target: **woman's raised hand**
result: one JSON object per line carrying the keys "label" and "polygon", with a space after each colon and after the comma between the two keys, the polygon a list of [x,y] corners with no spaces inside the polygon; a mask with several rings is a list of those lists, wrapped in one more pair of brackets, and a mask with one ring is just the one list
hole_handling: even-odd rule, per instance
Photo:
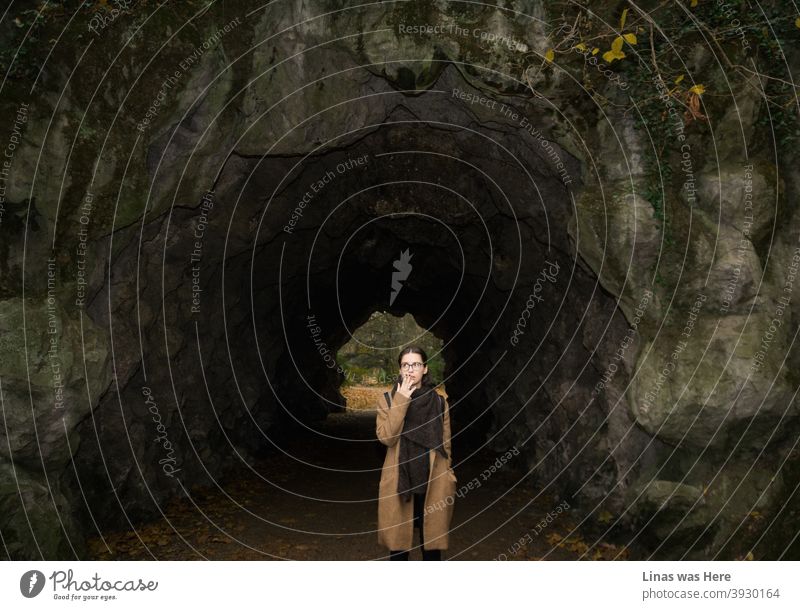
{"label": "woman's raised hand", "polygon": [[412,383],[408,374],[403,375],[403,379],[402,383],[398,383],[397,392],[398,392],[407,397],[410,398],[412,393]]}

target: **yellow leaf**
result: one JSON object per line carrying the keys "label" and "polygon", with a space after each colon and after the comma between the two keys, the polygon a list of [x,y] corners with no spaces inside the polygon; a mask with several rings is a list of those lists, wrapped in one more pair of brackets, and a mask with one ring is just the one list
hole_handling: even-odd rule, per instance
{"label": "yellow leaf", "polygon": [[545,58],[547,62],[552,62],[554,58],[554,50],[552,49],[548,49],[545,54]]}
{"label": "yellow leaf", "polygon": [[798,17],[795,21],[795,26],[798,28],[800,28],[800,17]]}
{"label": "yellow leaf", "polygon": [[701,95],[705,92],[705,88],[703,84],[699,84],[694,86],[689,89],[689,92],[697,95]]}
{"label": "yellow leaf", "polygon": [[691,7],[693,8],[697,6],[698,4],[698,0],[691,0]]}
{"label": "yellow leaf", "polygon": [[630,44],[636,44],[637,42],[637,38],[635,34],[631,33],[627,33],[623,35],[624,40]]}
{"label": "yellow leaf", "polygon": [[596,55],[599,51],[599,48],[595,47],[592,51],[592,55]]}
{"label": "yellow leaf", "polygon": [[628,10],[628,8],[625,8],[622,13],[620,21],[620,26],[619,28],[621,31],[624,27]]}
{"label": "yellow leaf", "polygon": [[585,51],[587,50],[587,46],[583,43],[576,44],[574,48],[578,49],[581,51]]}
{"label": "yellow leaf", "polygon": [[620,50],[616,50],[612,49],[604,53],[602,57],[606,62],[611,63],[615,60],[625,58],[625,53]]}
{"label": "yellow leaf", "polygon": [[750,561],[754,560],[754,557],[752,551],[748,551],[747,555],[745,556],[745,560]]}
{"label": "yellow leaf", "polygon": [[621,51],[624,40],[621,36],[617,36],[614,40],[611,45],[611,49],[603,54],[603,58],[606,62],[610,63],[617,59],[621,59],[625,57],[625,53]]}
{"label": "yellow leaf", "polygon": [[676,84],[680,83],[684,78],[684,75],[681,75],[675,79],[674,82]]}

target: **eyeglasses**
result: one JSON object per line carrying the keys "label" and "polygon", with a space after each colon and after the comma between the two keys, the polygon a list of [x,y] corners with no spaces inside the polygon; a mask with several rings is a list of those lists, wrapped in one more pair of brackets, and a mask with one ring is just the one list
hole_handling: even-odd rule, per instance
{"label": "eyeglasses", "polygon": [[403,370],[407,370],[412,369],[416,370],[423,367],[425,365],[421,362],[406,363],[408,362],[402,364],[400,368]]}

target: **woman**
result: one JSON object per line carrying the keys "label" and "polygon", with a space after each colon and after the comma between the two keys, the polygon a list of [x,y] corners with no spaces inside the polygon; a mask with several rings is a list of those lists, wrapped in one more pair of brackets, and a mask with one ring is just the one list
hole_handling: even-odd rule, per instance
{"label": "woman", "polygon": [[446,398],[437,393],[428,373],[426,353],[420,347],[412,346],[402,350],[398,358],[400,376],[397,385],[378,402],[376,424],[377,439],[388,447],[381,474],[378,505],[378,543],[390,550],[390,559],[407,559],[412,545],[414,527],[419,528],[423,560],[441,560],[441,550],[448,549],[450,525],[455,497],[456,478],[451,467],[452,462],[449,408]]}

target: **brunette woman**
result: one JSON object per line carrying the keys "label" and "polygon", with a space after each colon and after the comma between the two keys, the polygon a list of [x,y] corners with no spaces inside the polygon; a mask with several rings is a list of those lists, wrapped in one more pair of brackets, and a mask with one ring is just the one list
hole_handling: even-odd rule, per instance
{"label": "brunette woman", "polygon": [[448,548],[450,524],[454,507],[456,479],[451,466],[452,462],[449,405],[446,397],[439,394],[428,373],[427,356],[422,348],[411,346],[402,350],[398,357],[399,373],[397,385],[378,402],[376,424],[376,436],[387,448],[379,486],[378,515],[378,542],[389,550],[391,559],[408,559],[413,540],[413,528],[419,528],[420,544],[424,560],[441,560],[441,551]]}

